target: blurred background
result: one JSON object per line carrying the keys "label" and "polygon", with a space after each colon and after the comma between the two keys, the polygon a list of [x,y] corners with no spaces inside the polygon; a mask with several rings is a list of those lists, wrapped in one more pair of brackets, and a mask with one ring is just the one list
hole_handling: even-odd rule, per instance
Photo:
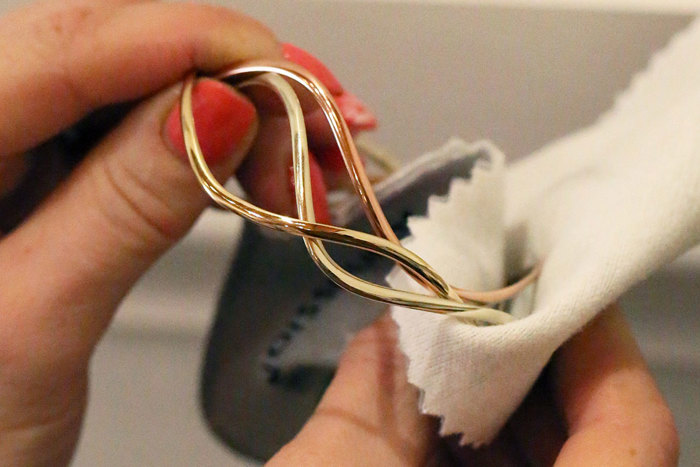
{"label": "blurred background", "polygon": [[[283,40],[295,43],[319,56],[351,91],[361,97],[379,115],[380,127],[371,138],[402,160],[408,161],[455,135],[467,140],[491,139],[512,161],[571,131],[594,122],[654,54],[700,10],[697,0],[483,0],[479,1],[221,0],[214,2],[237,8],[269,25]],[[127,298],[93,360],[90,404],[75,466],[183,465],[246,465],[250,462],[235,456],[209,433],[199,408],[200,365],[219,290],[234,251],[241,222],[234,216],[208,211],[183,243],[159,262]],[[630,292],[621,300],[651,367],[674,412],[681,436],[681,465],[700,465],[700,304],[700,250],[695,249]],[[0,0],[2,11],[30,2],[23,0]]]}

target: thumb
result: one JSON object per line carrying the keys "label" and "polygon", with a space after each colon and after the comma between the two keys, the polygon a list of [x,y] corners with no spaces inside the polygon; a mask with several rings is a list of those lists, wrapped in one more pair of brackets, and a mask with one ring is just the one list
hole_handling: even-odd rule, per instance
{"label": "thumb", "polygon": [[445,465],[448,461],[436,435],[436,419],[420,414],[418,409],[419,391],[407,382],[405,358],[397,346],[397,328],[388,314],[357,334],[352,340],[341,359],[335,376],[315,412],[298,435],[271,460],[270,465],[382,465],[386,466],[429,465]]}
{"label": "thumb", "polygon": [[[109,321],[117,304],[135,281],[165,250],[182,237],[208,203],[181,150],[177,104],[178,90],[173,88],[153,97],[139,106],[95,148],[74,172],[27,221],[0,242],[0,291],[0,355],[22,355],[25,370],[35,362],[37,371],[85,362]],[[225,84],[204,79],[194,88],[193,103],[198,131],[205,154],[220,178],[227,178],[240,162],[254,136],[257,120],[254,105]]]}

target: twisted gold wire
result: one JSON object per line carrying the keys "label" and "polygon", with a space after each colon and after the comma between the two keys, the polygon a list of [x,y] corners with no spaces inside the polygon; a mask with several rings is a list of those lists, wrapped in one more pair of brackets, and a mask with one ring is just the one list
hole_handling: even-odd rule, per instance
{"label": "twisted gold wire", "polygon": [[[217,204],[247,219],[273,229],[301,236],[312,258],[323,272],[341,287],[365,297],[396,305],[438,313],[458,313],[460,318],[497,324],[513,320],[509,314],[473,303],[463,303],[460,296],[477,297],[476,301],[499,301],[509,297],[524,287],[536,277],[538,271],[534,270],[517,283],[503,289],[487,292],[469,292],[451,287],[422,259],[402,246],[387,221],[362,168],[362,164],[349,132],[335,103],[326,89],[309,73],[297,66],[285,63],[251,63],[231,69],[216,77],[220,79],[234,78],[245,79],[239,86],[263,85],[274,90],[283,102],[289,118],[292,141],[296,200],[299,219],[268,212],[231,194],[217,181],[207,166],[197,138],[192,110],[192,91],[196,77],[192,75],[185,80],[181,98],[181,119],[184,137],[189,159],[199,183]],[[310,91],[323,110],[343,155],[354,186],[372,226],[381,237],[338,227],[316,223],[310,183],[307,140],[303,112],[293,87],[282,77],[291,79]],[[389,288],[360,279],[343,269],[328,255],[321,241],[327,241],[361,248],[389,258],[399,264],[413,277],[436,293],[437,297]]]}
{"label": "twisted gold wire", "polygon": [[[386,218],[363,168],[363,164],[354,144],[352,136],[337,106],[330,93],[318,79],[302,67],[286,61],[250,61],[245,64],[227,70],[219,74],[216,78],[223,79],[238,77],[254,76],[261,73],[273,73],[287,78],[299,84],[309,91],[318,103],[326,118],[343,157],[352,185],[360,199],[365,213],[375,233],[399,246],[400,242]],[[451,286],[448,295],[455,300],[463,299],[476,304],[498,303],[510,298],[518,293],[535,280],[539,274],[540,266],[536,265],[530,272],[515,283],[500,289],[489,291],[471,291]],[[436,289],[435,286],[410,270],[404,268],[412,277],[439,295],[444,295],[445,290]]]}
{"label": "twisted gold wire", "polygon": [[[194,75],[186,79],[183,89],[181,111],[184,137],[189,159],[198,180],[204,189],[217,204],[242,216],[247,219],[273,229],[301,236],[313,247],[313,257],[321,269],[336,283],[347,290],[365,297],[396,305],[438,313],[460,312],[461,316],[468,319],[500,324],[511,320],[511,316],[498,310],[482,308],[439,297],[434,297],[388,288],[362,280],[344,270],[330,258],[318,239],[361,248],[387,257],[422,275],[427,279],[443,287],[445,283],[424,261],[412,252],[385,239],[364,233],[281,215],[264,210],[228,192],[214,177],[204,159],[195,130],[191,96],[194,82]],[[296,186],[300,177],[300,170],[308,166],[308,150],[303,132],[296,133],[303,125],[303,119],[299,122],[297,118],[290,118],[290,122],[297,122],[291,131],[296,134],[293,146]],[[300,208],[300,215],[313,219],[313,204],[308,184],[297,197],[303,199],[303,204]],[[289,117],[303,117],[298,101],[285,101],[293,111]],[[291,89],[291,95],[297,98]],[[302,178],[309,181],[307,176]]]}

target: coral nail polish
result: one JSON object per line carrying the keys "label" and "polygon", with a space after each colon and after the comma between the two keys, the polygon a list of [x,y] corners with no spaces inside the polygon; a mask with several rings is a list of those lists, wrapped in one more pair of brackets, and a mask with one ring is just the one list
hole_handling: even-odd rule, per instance
{"label": "coral nail polish", "polygon": [[305,68],[320,80],[334,96],[342,94],[344,91],[343,87],[337,79],[327,67],[318,59],[307,51],[288,43],[284,43],[282,49],[283,57],[287,60],[297,64]]}
{"label": "coral nail polish", "polygon": [[334,98],[345,121],[352,132],[375,129],[377,125],[377,118],[358,97],[348,92],[346,92]]}
{"label": "coral nail polish", "polygon": [[[214,80],[205,79],[198,82],[193,90],[192,99],[193,110],[198,138],[205,158],[210,164],[217,164],[233,154],[237,146],[249,132],[256,118],[256,111],[252,103],[225,84]],[[169,113],[165,123],[164,136],[167,144],[180,156],[186,159],[186,153],[180,120],[180,107],[179,102]]]}
{"label": "coral nail polish", "polygon": [[324,64],[318,59],[308,52],[291,44],[287,43],[283,45],[283,54],[284,58],[305,68],[320,80],[329,90],[333,95],[347,124],[353,132],[374,129],[377,125],[377,118],[367,107],[361,100],[351,93],[345,91],[341,84]]}

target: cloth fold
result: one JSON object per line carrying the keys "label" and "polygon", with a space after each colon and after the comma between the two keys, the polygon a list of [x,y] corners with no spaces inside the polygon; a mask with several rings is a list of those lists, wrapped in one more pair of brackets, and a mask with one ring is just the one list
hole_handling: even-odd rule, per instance
{"label": "cloth fold", "polygon": [[[400,347],[409,359],[408,380],[422,391],[421,410],[442,418],[441,435],[462,433],[462,442],[477,445],[490,441],[515,410],[555,350],[623,292],[700,241],[700,19],[696,21],[657,56],[609,111],[590,127],[549,145],[509,168],[504,167],[502,154],[487,142],[471,146],[454,139],[442,151],[472,151],[487,148],[492,160],[487,164],[477,163],[470,180],[454,180],[447,196],[431,201],[426,217],[409,219],[410,238],[403,243],[428,261],[452,284],[473,289],[488,289],[500,286],[506,273],[516,271],[539,259],[544,263],[536,288],[515,301],[517,321],[503,326],[473,327],[448,317],[393,307],[392,314],[399,326]],[[415,289],[415,284],[398,268],[387,277],[391,286]]]}

